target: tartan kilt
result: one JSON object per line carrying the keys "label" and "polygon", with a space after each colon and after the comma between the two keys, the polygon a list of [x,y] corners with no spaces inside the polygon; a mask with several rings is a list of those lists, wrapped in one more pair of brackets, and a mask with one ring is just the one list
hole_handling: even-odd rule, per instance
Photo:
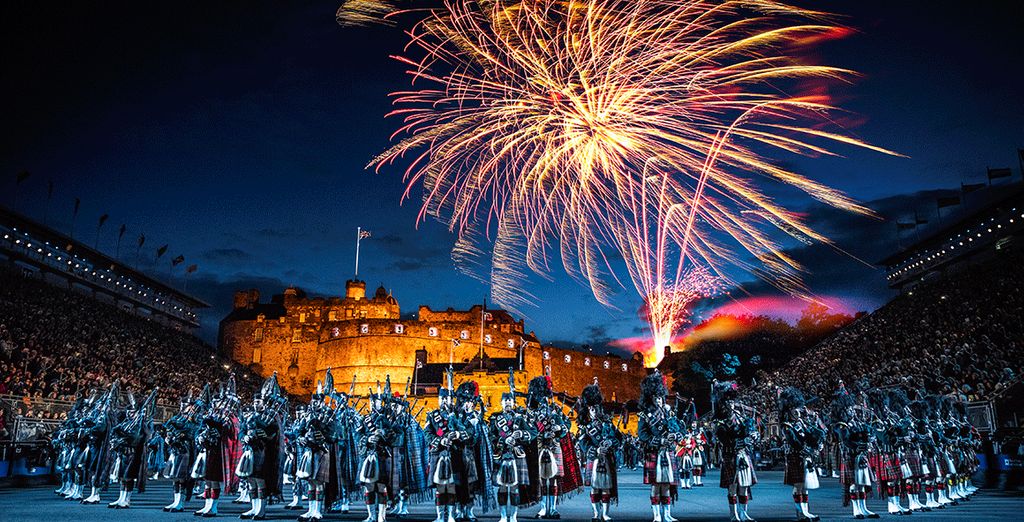
{"label": "tartan kilt", "polygon": [[784,484],[791,486],[806,482],[806,471],[804,463],[805,461],[804,457],[798,453],[791,453],[786,455],[786,463],[784,478]]}
{"label": "tartan kilt", "polygon": [[935,475],[936,478],[943,478],[949,474],[949,468],[948,463],[943,453],[939,452],[932,460],[934,465]]}
{"label": "tartan kilt", "polygon": [[[723,455],[721,465],[720,482],[719,486],[726,489],[737,483],[736,455]],[[757,480],[756,473],[751,458],[751,462],[752,485],[757,485]]]}
{"label": "tartan kilt", "polygon": [[[597,459],[595,458],[587,461],[585,465],[584,474],[584,485],[598,489],[610,489],[612,488],[610,471],[598,472],[596,474],[596,484],[595,481],[595,471],[594,469],[597,463]],[[608,466],[615,465],[612,461]]]}
{"label": "tartan kilt", "polygon": [[530,485],[528,464],[525,455],[521,457],[516,457],[512,455],[495,460],[493,474],[496,479],[501,472],[504,463],[515,462],[517,486],[526,486]]}
{"label": "tartan kilt", "polygon": [[[855,475],[856,467],[855,456],[851,455],[844,455],[839,466],[840,482],[843,486],[848,487],[856,484]],[[877,482],[878,478],[873,468],[870,466],[870,458],[868,458],[870,472],[873,484]]]}
{"label": "tartan kilt", "polygon": [[911,471],[911,476],[906,478],[913,478],[915,479],[924,476],[922,462],[920,453],[916,451],[908,451],[905,456],[904,459]]}
{"label": "tartan kilt", "polygon": [[557,467],[554,477],[560,477],[564,475],[564,459],[562,449],[560,443],[555,440],[555,444],[545,447],[538,448],[538,460],[540,457],[544,450],[549,450],[554,458],[554,463]]}
{"label": "tartan kilt", "polygon": [[644,484],[653,484],[657,483],[657,465],[656,460],[657,452],[645,452],[645,457],[643,471]]}
{"label": "tartan kilt", "polygon": [[896,481],[903,479],[900,469],[898,461],[888,454],[881,452],[874,451],[869,453],[868,460],[877,480],[885,482]]}

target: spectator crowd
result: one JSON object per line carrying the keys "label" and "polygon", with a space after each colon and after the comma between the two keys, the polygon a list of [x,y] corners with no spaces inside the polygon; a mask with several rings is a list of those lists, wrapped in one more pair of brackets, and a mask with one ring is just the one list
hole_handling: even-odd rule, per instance
{"label": "spectator crowd", "polygon": [[872,387],[896,386],[948,395],[967,401],[991,399],[1020,380],[1024,359],[1024,255],[1006,253],[984,263],[962,268],[958,273],[920,284],[871,314],[849,325],[775,371],[758,375],[758,385],[749,393],[769,411],[777,388],[795,384],[813,396],[828,400],[835,391],[840,380],[851,383],[866,379]]}
{"label": "spectator crowd", "polygon": [[[254,377],[247,370],[219,357],[213,348],[193,336],[70,290],[59,288],[11,269],[0,268],[0,396],[17,399],[8,416],[19,416],[38,419],[60,419],[64,414],[46,406],[54,401],[70,401],[94,388],[106,388],[114,379],[120,379],[123,389],[134,390],[138,393],[159,386],[162,404],[177,404],[177,398],[192,389],[199,390],[206,382],[222,380],[230,370],[243,382]],[[5,421],[0,415],[0,430]]]}

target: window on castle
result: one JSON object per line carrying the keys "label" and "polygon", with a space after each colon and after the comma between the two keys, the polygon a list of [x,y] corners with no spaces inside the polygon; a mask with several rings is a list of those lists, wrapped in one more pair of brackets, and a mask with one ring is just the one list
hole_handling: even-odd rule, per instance
{"label": "window on castle", "polygon": [[624,372],[628,371],[628,367],[626,363],[622,363],[621,366],[621,370]]}
{"label": "window on castle", "polygon": [[328,314],[328,320],[331,321],[337,321],[337,313],[335,310],[331,310]]}
{"label": "window on castle", "polygon": [[502,324],[500,327],[501,331],[504,333],[508,333],[510,330],[510,325],[508,324]]}
{"label": "window on castle", "polygon": [[469,338],[469,331],[467,330],[462,330],[460,333],[460,338],[464,340],[470,339]]}
{"label": "window on castle", "polygon": [[284,324],[286,322],[286,318],[285,316],[281,316],[280,318],[279,316],[279,322],[280,324]]}
{"label": "window on castle", "polygon": [[359,328],[360,334],[369,334],[369,325],[367,324],[361,324]]}
{"label": "window on castle", "polygon": [[354,317],[353,316],[353,310],[351,309],[346,309],[345,317],[348,318]]}
{"label": "window on castle", "polygon": [[265,318],[265,314],[261,314],[263,313],[257,315],[257,322],[260,323],[264,322]]}
{"label": "window on castle", "polygon": [[261,363],[262,357],[262,350],[260,347],[256,347],[253,351],[253,357],[252,362],[253,364],[257,364]]}
{"label": "window on castle", "polygon": [[359,315],[360,318],[365,319],[367,316],[367,312],[364,310],[360,310]]}
{"label": "window on castle", "polygon": [[306,314],[307,313],[303,312],[299,314],[299,322],[301,323],[305,323],[306,321]]}
{"label": "window on castle", "polygon": [[263,340],[263,329],[261,326],[260,328],[256,328],[253,333],[253,341],[256,342],[262,342]]}
{"label": "window on castle", "polygon": [[301,342],[302,340],[302,329],[300,328],[294,328],[292,334],[292,342]]}
{"label": "window on castle", "polygon": [[603,360],[603,367],[604,369],[608,369],[610,368],[610,364],[609,361],[605,360],[604,362]]}
{"label": "window on castle", "polygon": [[485,334],[484,338],[484,342],[488,344],[492,343],[492,338],[491,334]]}
{"label": "window on castle", "polygon": [[403,334],[404,332],[404,325],[400,324],[395,324],[394,327],[394,333],[399,334]]}
{"label": "window on castle", "polygon": [[428,330],[428,335],[431,337],[436,337],[440,334],[439,333],[438,329],[435,327],[430,327]]}
{"label": "window on castle", "polygon": [[340,328],[338,327],[333,327],[331,330],[331,337],[334,338],[340,337]]}
{"label": "window on castle", "polygon": [[567,363],[571,363],[572,357],[571,359],[571,355],[567,354],[565,354],[564,357],[564,362]]}
{"label": "window on castle", "polygon": [[515,342],[513,339],[509,339],[508,338],[507,343],[508,348],[512,349],[515,348]]}
{"label": "window on castle", "polygon": [[586,366],[591,366],[591,359],[588,357],[587,356],[584,360],[585,367]]}

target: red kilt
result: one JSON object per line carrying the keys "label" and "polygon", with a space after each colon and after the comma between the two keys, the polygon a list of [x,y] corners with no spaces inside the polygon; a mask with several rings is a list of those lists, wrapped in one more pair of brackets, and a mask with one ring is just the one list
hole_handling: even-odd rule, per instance
{"label": "red kilt", "polygon": [[805,482],[806,478],[805,460],[803,456],[798,453],[791,453],[786,455],[786,464],[784,478],[784,484],[791,486]]}
{"label": "red kilt", "polygon": [[870,465],[878,481],[887,482],[898,481],[903,478],[900,470],[898,461],[891,455],[886,453],[875,451],[870,451],[868,457]]}
{"label": "red kilt", "polygon": [[[840,483],[847,488],[852,485],[856,484],[855,476],[856,464],[852,455],[844,455],[839,465]],[[877,475],[871,466],[869,458],[869,468],[871,471],[872,483],[875,484],[878,480]]]}
{"label": "red kilt", "polygon": [[656,474],[656,457],[657,453],[653,452],[645,452],[645,458],[643,472],[644,484],[655,484],[657,479]]}

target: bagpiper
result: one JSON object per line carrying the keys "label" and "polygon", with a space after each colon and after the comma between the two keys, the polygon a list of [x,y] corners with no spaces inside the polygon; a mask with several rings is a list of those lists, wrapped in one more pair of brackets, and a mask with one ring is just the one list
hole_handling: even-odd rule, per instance
{"label": "bagpiper", "polygon": [[864,409],[858,406],[841,381],[839,389],[832,403],[832,417],[835,423],[834,427],[835,435],[839,443],[840,481],[845,490],[844,505],[849,502],[852,506],[855,519],[880,518],[868,509],[866,504],[867,494],[876,482],[876,478],[870,465],[869,450],[874,433]]}
{"label": "bagpiper", "polygon": [[604,398],[595,377],[594,383],[587,386],[582,390],[577,416],[581,454],[585,457],[584,484],[591,487],[590,498],[593,513],[592,522],[607,522],[611,520],[608,512],[610,503],[618,501],[617,471],[618,465],[616,453],[622,441],[622,435],[614,425],[610,416],[604,413],[603,408]]}
{"label": "bagpiper", "polygon": [[65,419],[56,430],[52,439],[52,446],[57,455],[55,462],[55,470],[60,478],[61,486],[53,492],[61,496],[71,496],[77,487],[75,479],[73,458],[75,454],[79,423],[87,413],[91,402],[95,397],[87,399],[83,396],[79,396]]}
{"label": "bagpiper", "polygon": [[[531,464],[531,484],[533,476],[538,477],[533,491],[541,505],[536,518],[547,519],[561,519],[557,509],[559,495],[569,493],[580,485],[579,468],[574,447],[569,436],[569,423],[561,409],[552,404],[553,396],[551,381],[549,376],[537,376],[529,382],[527,400],[531,423],[537,427],[536,448],[536,459]],[[562,484],[567,484],[573,489],[561,488]]]}
{"label": "bagpiper", "polygon": [[797,521],[817,521],[821,518],[809,512],[809,491],[819,488],[819,478],[817,472],[816,458],[823,448],[827,433],[820,421],[807,407],[807,402],[799,388],[790,387],[782,391],[778,399],[779,418],[785,439],[786,461],[784,484],[792,487]]}
{"label": "bagpiper", "polygon": [[[115,380],[107,392],[95,402],[90,412],[79,424],[79,445],[73,460],[77,476],[80,481],[70,500],[80,500],[84,504],[98,504],[100,500],[99,490],[105,490],[109,482],[108,470],[109,448],[109,430],[114,423],[120,391],[119,381]],[[82,499],[85,484],[90,485],[91,491],[89,496]]]}
{"label": "bagpiper", "polygon": [[396,454],[401,460],[401,479],[397,496],[392,499],[393,508],[391,512],[399,516],[408,515],[408,504],[422,502],[429,493],[428,475],[429,465],[429,458],[426,439],[423,430],[410,411],[412,407],[408,400],[410,380],[406,381],[405,393],[394,392],[391,405],[396,428],[402,432],[402,445]]}
{"label": "bagpiper", "polygon": [[492,491],[492,473],[494,460],[490,439],[487,434],[484,419],[486,409],[479,392],[479,385],[472,380],[461,384],[455,391],[456,409],[455,414],[468,435],[466,439],[459,441],[466,469],[465,480],[456,486],[459,520],[473,522],[477,520],[474,511],[475,504],[479,504],[483,513],[487,513],[496,504]]}
{"label": "bagpiper", "polygon": [[243,519],[264,520],[266,501],[281,494],[281,467],[283,454],[282,417],[287,410],[288,402],[279,385],[276,372],[272,376],[266,379],[258,393],[254,396],[252,409],[240,420],[239,437],[243,450],[236,469],[236,474],[247,483],[251,505],[250,509],[239,516]]}
{"label": "bagpiper", "polygon": [[517,522],[518,510],[522,500],[529,497],[530,475],[527,460],[527,452],[536,437],[536,427],[530,422],[525,412],[516,405],[516,396],[514,371],[510,369],[508,378],[509,390],[503,393],[501,397],[502,410],[491,415],[489,422],[489,432],[496,458],[494,474],[494,481],[497,486],[497,501],[500,515],[499,522]]}
{"label": "bagpiper", "polygon": [[351,500],[354,496],[359,494],[358,469],[359,465],[359,454],[356,429],[361,422],[361,416],[356,407],[350,404],[350,399],[355,390],[356,380],[356,374],[353,379],[348,392],[336,392],[332,395],[336,406],[336,425],[338,429],[336,449],[337,453],[337,479],[336,495],[338,499],[332,507],[330,511],[339,511],[344,514],[349,513]]}
{"label": "bagpiper", "polygon": [[467,465],[463,458],[462,446],[471,435],[456,414],[453,384],[453,370],[450,366],[446,374],[446,386],[438,390],[438,407],[426,415],[425,430],[430,458],[431,481],[435,490],[435,504],[437,515],[435,522],[454,522],[458,503],[457,492],[458,485],[467,480]]}
{"label": "bagpiper", "polygon": [[226,384],[221,386],[220,390],[201,419],[196,439],[196,444],[199,450],[191,471],[192,478],[204,481],[204,507],[194,512],[194,515],[208,518],[217,516],[220,493],[230,494],[237,483],[235,469],[239,452],[237,446],[237,420],[238,398],[235,392],[234,376],[230,375]]}
{"label": "bagpiper", "polygon": [[298,460],[300,451],[298,439],[304,428],[306,421],[306,405],[301,404],[296,406],[291,421],[287,423],[284,430],[285,448],[286,455],[282,470],[283,484],[291,484],[291,501],[283,506],[286,510],[296,510],[301,509],[300,503],[305,492],[305,482],[296,477]]}
{"label": "bagpiper", "polygon": [[120,484],[120,492],[117,500],[108,504],[108,508],[125,509],[130,507],[131,496],[136,489],[140,493],[145,491],[145,482],[148,475],[147,462],[148,441],[153,430],[152,419],[158,389],[154,389],[141,405],[136,404],[134,396],[129,393],[129,406],[124,419],[113,428],[110,439],[110,449],[113,460],[110,478]]}
{"label": "bagpiper", "polygon": [[168,455],[163,472],[164,476],[172,481],[173,502],[162,509],[166,512],[182,512],[187,501],[191,499],[195,479],[191,475],[193,464],[198,452],[196,441],[199,429],[199,422],[204,411],[213,404],[209,385],[205,385],[198,398],[193,401],[191,392],[179,400],[179,412],[164,423],[164,443]]}
{"label": "bagpiper", "polygon": [[679,488],[684,489],[689,489],[693,487],[698,463],[702,463],[697,446],[697,434],[696,430],[697,422],[696,405],[690,400],[677,405],[677,416],[684,433],[682,440],[677,445],[678,474]]}
{"label": "bagpiper", "polygon": [[677,467],[675,451],[676,445],[683,439],[683,431],[678,419],[666,403],[667,389],[662,374],[656,369],[653,373],[645,377],[641,383],[640,404],[641,410],[638,422],[638,437],[639,443],[644,452],[644,483],[651,486],[650,498],[654,522],[671,522],[675,520],[671,513],[671,504],[677,495]]}
{"label": "bagpiper", "polygon": [[758,432],[753,418],[748,409],[739,400],[737,383],[733,382],[722,382],[714,381],[712,391],[712,399],[716,428],[716,436],[721,444],[722,460],[721,464],[720,487],[727,490],[727,496],[732,521],[750,521],[755,520],[748,514],[748,506],[752,496],[752,487],[757,484],[757,478],[753,462],[754,446],[758,439]]}
{"label": "bagpiper", "polygon": [[334,410],[327,399],[334,386],[333,378],[329,367],[323,381],[318,381],[316,391],[312,394],[310,403],[304,414],[303,422],[299,425],[300,431],[296,434],[297,448],[296,478],[305,483],[308,498],[307,511],[297,518],[301,521],[318,520],[322,519],[325,507],[330,505],[331,499],[325,494],[333,488],[332,464],[335,453],[333,449],[336,441],[338,429]]}
{"label": "bagpiper", "polygon": [[370,391],[371,411],[362,418],[362,422],[357,429],[363,458],[360,465],[359,480],[363,485],[368,515],[364,522],[383,522],[386,518],[388,502],[392,495],[396,494],[401,482],[401,459],[396,460],[394,454],[403,444],[404,432],[396,424],[389,403],[391,396],[390,379],[388,376],[383,391],[378,380],[376,392]]}

